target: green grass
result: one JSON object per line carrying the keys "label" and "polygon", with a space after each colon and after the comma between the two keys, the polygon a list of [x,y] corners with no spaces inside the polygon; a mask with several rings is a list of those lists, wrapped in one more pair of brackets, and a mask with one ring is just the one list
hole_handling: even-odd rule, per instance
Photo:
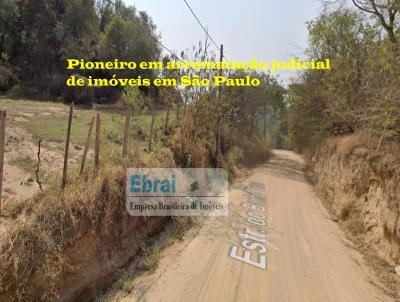
{"label": "green grass", "polygon": [[9,106],[15,107],[15,106],[23,108],[29,107],[36,108],[40,109],[40,108],[44,109],[50,106],[58,108],[62,108],[67,107],[63,104],[58,102],[46,101],[39,101],[23,99],[12,99],[5,97],[1,96],[0,99],[0,106],[10,107]]}
{"label": "green grass", "polygon": [[[25,126],[35,137],[40,137],[44,139],[59,142],[64,142],[67,134],[68,118],[67,112],[64,114],[58,114],[46,116],[42,116],[36,119],[32,119],[27,122]],[[83,110],[75,109],[72,122],[71,135],[71,142],[77,144],[84,145],[86,140],[92,118],[92,117],[96,116],[96,112],[91,110]],[[124,116],[119,114],[109,113],[101,112],[102,131],[102,135],[111,133],[114,136],[118,136],[122,137],[124,120]]]}
{"label": "green grass", "polygon": [[[44,139],[59,142],[64,142],[66,137],[68,120],[67,119],[67,115],[62,116],[57,115],[53,116],[48,116],[38,119],[32,119],[26,124],[27,130],[37,137],[41,137]],[[125,117],[122,113],[103,112],[101,114],[101,134],[103,138],[106,138],[106,143],[116,146],[122,145],[123,139]],[[71,141],[77,144],[84,145],[86,140],[92,118],[96,115],[96,111],[75,110],[72,124],[71,137]],[[141,127],[148,137],[151,123],[151,114],[144,114],[133,118],[133,127]],[[164,112],[157,112],[156,127],[160,126]],[[94,134],[92,138],[94,144]]]}
{"label": "green grass", "polygon": [[[60,148],[65,141],[67,133],[69,106],[61,103],[24,100],[17,100],[0,97],[0,106],[12,114],[17,115],[24,113],[33,113],[34,117],[25,117],[28,121],[19,125],[32,134],[34,139],[41,138],[46,142],[52,141],[60,144]],[[85,144],[92,118],[96,116],[99,111],[101,115],[101,119],[102,153],[107,154],[121,152],[122,148],[125,118],[125,112],[116,110],[111,106],[99,106],[99,110],[91,110],[75,107],[74,110],[71,134],[71,142],[74,144],[84,145]],[[145,134],[147,142],[149,135],[152,116],[151,112],[147,112],[138,115],[134,115],[132,127],[139,128],[139,126]],[[166,116],[166,111],[156,111],[155,129],[163,128]],[[93,129],[91,144],[93,148],[95,132]],[[136,142],[144,147],[148,144],[146,141]],[[173,120],[175,115],[172,111],[170,115],[170,120]],[[24,166],[28,166],[28,162],[27,164],[21,162]]]}
{"label": "green grass", "polygon": [[121,274],[121,275],[118,281],[119,289],[123,291],[128,294],[132,292],[133,288],[133,282],[132,278],[128,275],[126,271],[122,271]]}
{"label": "green grass", "polygon": [[160,259],[160,254],[161,250],[160,245],[156,244],[152,247],[149,247],[144,250],[144,265],[145,269],[151,273],[154,273],[158,267]]}

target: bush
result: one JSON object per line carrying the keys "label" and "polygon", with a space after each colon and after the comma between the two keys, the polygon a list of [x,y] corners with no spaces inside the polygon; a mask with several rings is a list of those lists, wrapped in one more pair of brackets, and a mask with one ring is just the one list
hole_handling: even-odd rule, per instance
{"label": "bush", "polygon": [[[26,203],[25,208],[30,208],[31,216],[25,223],[16,225],[4,239],[6,243],[0,247],[0,262],[3,268],[0,272],[0,292],[7,290],[11,292],[13,297],[19,301],[33,301],[40,300],[44,297],[51,299],[56,293],[56,285],[65,267],[69,265],[68,261],[62,253],[69,247],[74,246],[78,239],[89,232],[95,232],[99,237],[109,236],[111,232],[122,231],[121,218],[126,209],[124,203],[120,201],[125,199],[125,175],[122,169],[105,168],[94,180],[91,178],[84,182],[81,178],[75,180],[68,186],[63,194],[57,186],[44,193],[40,193]],[[33,288],[33,279],[38,272],[45,281],[46,288]]]}
{"label": "bush", "polygon": [[148,247],[144,249],[144,257],[145,257],[144,261],[144,265],[145,269],[152,273],[154,273],[158,267],[160,258],[160,250],[161,252],[160,245],[156,244],[152,247]]}
{"label": "bush", "polygon": [[[92,107],[93,104],[95,100],[94,95],[94,88],[85,86],[81,87],[73,87],[65,86],[63,93],[63,97],[66,102],[69,103],[73,102],[78,105],[83,105],[87,106]],[[79,75],[74,75],[78,79],[83,79],[86,85],[88,80],[87,78]]]}
{"label": "bush", "polygon": [[9,68],[3,67],[5,66],[0,66],[0,92],[6,92],[10,89],[11,89],[13,85],[17,83],[16,77]]}
{"label": "bush", "polygon": [[175,132],[171,138],[170,147],[175,157],[177,164],[183,167],[189,168],[194,167],[205,167],[211,165],[209,150],[207,147],[208,144],[206,138],[196,135],[196,128],[194,127],[193,120],[190,115],[186,115],[182,120],[181,125]]}

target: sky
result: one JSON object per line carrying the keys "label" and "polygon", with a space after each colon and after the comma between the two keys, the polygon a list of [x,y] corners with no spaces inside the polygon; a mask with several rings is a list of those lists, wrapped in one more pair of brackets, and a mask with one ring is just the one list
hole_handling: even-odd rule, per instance
{"label": "sky", "polygon": [[[311,20],[318,16],[321,6],[319,0],[187,0],[216,43],[224,45],[226,59],[232,60],[247,61],[255,57],[258,61],[289,60],[293,57],[302,57],[307,44],[307,29],[306,22]],[[190,49],[200,41],[204,41],[205,33],[195,19],[183,0],[125,0],[126,4],[133,5],[140,11],[145,11],[151,16],[161,35],[161,40],[164,45],[178,53],[182,50]],[[291,77],[295,76],[294,72],[279,71],[279,78],[286,84]]]}

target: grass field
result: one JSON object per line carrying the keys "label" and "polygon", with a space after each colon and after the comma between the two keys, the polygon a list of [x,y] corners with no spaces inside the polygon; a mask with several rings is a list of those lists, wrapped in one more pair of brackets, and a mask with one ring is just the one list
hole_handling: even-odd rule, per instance
{"label": "grass field", "polygon": [[[51,185],[54,181],[59,181],[63,168],[63,161],[69,111],[69,106],[61,103],[11,99],[0,97],[0,110],[7,110],[6,135],[5,164],[4,169],[5,173],[4,184],[5,198],[17,198],[24,199],[33,195],[38,189],[36,182],[36,172],[38,160],[37,154],[39,137],[42,139],[41,150],[40,178],[45,186]],[[101,147],[100,154],[102,163],[111,159],[117,159],[122,156],[123,138],[125,119],[125,111],[115,106],[107,106],[103,105],[93,109],[74,107],[69,158],[69,175],[77,174],[82,159],[83,151],[92,118],[100,112],[101,120]],[[149,136],[152,117],[151,111],[134,116],[131,131],[131,154],[136,150],[143,151],[148,148]],[[165,123],[166,111],[156,111],[155,126],[155,131],[158,131],[158,143],[152,143],[156,152],[161,144],[159,138]],[[89,150],[87,167],[93,166],[95,132],[93,129]],[[171,123],[176,115],[171,113]]]}
{"label": "grass field", "polygon": [[[59,143],[65,142],[67,129],[69,106],[63,104],[51,102],[44,102],[25,100],[16,100],[0,98],[0,108],[7,110],[11,125],[17,124],[31,134],[34,140],[40,137],[45,141],[49,141]],[[125,118],[125,112],[114,107],[110,106],[103,106],[91,110],[75,107],[74,111],[71,136],[72,143],[84,146],[87,137],[92,117],[95,117],[98,111],[101,115],[101,132],[103,140],[103,151],[107,153],[110,152],[117,152],[122,148]],[[132,131],[140,129],[146,137],[135,142],[145,147],[148,141],[152,116],[151,112],[140,113],[133,116]],[[166,111],[156,111],[155,129],[161,129],[165,123]],[[94,140],[94,136],[93,134],[91,143],[93,146]]]}

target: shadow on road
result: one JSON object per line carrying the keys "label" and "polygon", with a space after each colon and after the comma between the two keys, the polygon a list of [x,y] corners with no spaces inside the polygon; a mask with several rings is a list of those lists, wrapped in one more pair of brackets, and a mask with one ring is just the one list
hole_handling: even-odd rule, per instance
{"label": "shadow on road", "polygon": [[270,175],[282,178],[288,179],[305,183],[308,183],[304,173],[305,167],[304,165],[294,160],[287,158],[283,158],[279,156],[273,158],[267,163],[259,167],[264,171]]}

